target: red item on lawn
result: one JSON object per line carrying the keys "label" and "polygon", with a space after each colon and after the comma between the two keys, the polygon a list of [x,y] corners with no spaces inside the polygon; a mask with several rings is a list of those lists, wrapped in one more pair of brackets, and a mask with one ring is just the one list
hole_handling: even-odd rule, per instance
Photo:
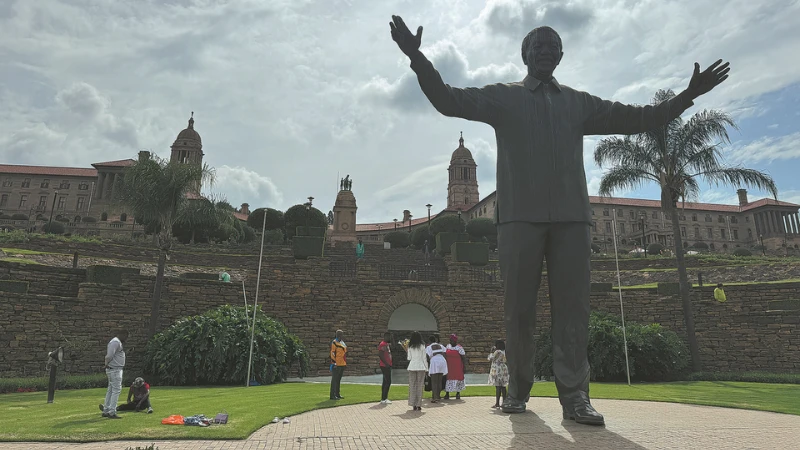
{"label": "red item on lawn", "polygon": [[161,423],[167,425],[184,425],[184,417],[180,415],[172,415],[168,417],[164,419],[163,419]]}

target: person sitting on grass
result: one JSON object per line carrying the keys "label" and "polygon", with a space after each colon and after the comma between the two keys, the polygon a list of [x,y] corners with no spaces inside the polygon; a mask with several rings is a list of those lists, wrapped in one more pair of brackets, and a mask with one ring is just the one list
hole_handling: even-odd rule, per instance
{"label": "person sitting on grass", "polygon": [[[149,386],[142,377],[137,377],[129,388],[127,403],[118,407],[116,411],[134,411],[138,412],[146,409],[148,414],[154,413],[153,412],[149,398],[150,391]],[[133,396],[133,401],[130,400]]]}

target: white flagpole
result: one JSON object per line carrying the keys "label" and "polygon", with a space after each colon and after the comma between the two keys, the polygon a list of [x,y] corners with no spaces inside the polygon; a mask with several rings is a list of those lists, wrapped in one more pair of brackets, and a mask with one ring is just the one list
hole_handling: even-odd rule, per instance
{"label": "white flagpole", "polygon": [[[246,291],[245,282],[246,281],[242,280],[242,285],[244,301],[245,308],[246,322],[249,322],[248,306],[246,298]],[[248,328],[249,327],[249,323],[247,323]]]}
{"label": "white flagpole", "polygon": [[630,387],[630,372],[625,324],[623,302],[621,281],[621,277],[619,267],[619,262],[617,244],[617,229],[615,208],[612,208],[612,215],[613,235],[617,276],[618,282],[618,287],[620,303],[620,307],[622,324],[626,365],[626,371],[628,384]]}
{"label": "white flagpole", "polygon": [[260,282],[260,277],[263,258],[263,250],[265,233],[266,217],[266,209],[263,213],[262,234],[259,258],[259,263],[258,267],[256,289],[254,303],[253,319],[252,319],[250,347],[249,356],[246,386],[248,388],[250,379],[253,350],[254,333],[255,329],[255,323]]}

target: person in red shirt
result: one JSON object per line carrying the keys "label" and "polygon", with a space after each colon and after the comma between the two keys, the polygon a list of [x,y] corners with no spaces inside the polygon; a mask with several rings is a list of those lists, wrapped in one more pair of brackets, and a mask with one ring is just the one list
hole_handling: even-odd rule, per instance
{"label": "person in red shirt", "polygon": [[[149,384],[141,377],[137,377],[130,387],[127,399],[127,404],[118,406],[117,411],[139,411],[146,410],[148,414],[154,413],[149,400],[150,388]],[[133,402],[131,399],[133,396]]]}
{"label": "person in red shirt", "polygon": [[378,346],[378,353],[380,360],[380,366],[383,376],[381,400],[381,404],[389,404],[393,403],[387,398],[391,383],[392,363],[391,348],[390,350],[391,334],[386,332],[383,339]]}

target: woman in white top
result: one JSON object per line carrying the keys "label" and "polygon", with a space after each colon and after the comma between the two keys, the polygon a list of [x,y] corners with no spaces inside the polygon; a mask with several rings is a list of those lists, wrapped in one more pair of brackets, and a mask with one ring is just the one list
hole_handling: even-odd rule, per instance
{"label": "woman in white top", "polygon": [[440,399],[441,391],[443,387],[442,382],[443,376],[448,374],[448,368],[445,356],[446,348],[437,342],[436,336],[429,336],[430,344],[426,349],[426,354],[430,365],[429,370],[429,374],[431,378],[431,385],[432,399],[431,403],[437,403]]}
{"label": "woman in white top", "polygon": [[407,353],[407,357],[409,364],[407,368],[409,381],[409,393],[408,404],[413,407],[413,411],[421,411],[421,404],[424,386],[425,375],[428,369],[426,357],[425,347],[420,333],[415,331],[411,335],[409,340],[404,342],[403,345]]}

